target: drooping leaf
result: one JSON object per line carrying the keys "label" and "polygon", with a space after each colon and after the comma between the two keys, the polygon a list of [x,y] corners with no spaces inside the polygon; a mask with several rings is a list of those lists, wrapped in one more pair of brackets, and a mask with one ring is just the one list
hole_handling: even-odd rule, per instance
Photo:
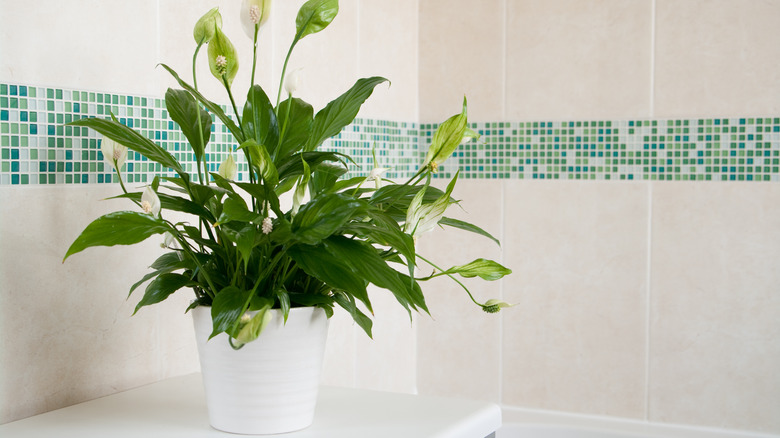
{"label": "drooping leaf", "polygon": [[319,32],[325,28],[331,23],[338,13],[339,7],[338,0],[310,0],[300,7],[296,20],[296,35],[297,39],[301,39],[308,35]]}
{"label": "drooping leaf", "polygon": [[363,202],[340,193],[338,194],[326,194],[318,197],[304,205],[293,219],[291,232],[298,241],[308,244],[315,244],[334,233],[347,222],[357,215],[363,213],[367,210],[367,205]]}
{"label": "drooping leaf", "polygon": [[373,338],[372,333],[372,320],[368,317],[358,308],[354,298],[345,294],[337,293],[333,295],[336,303],[349,312],[353,319],[365,332],[370,338]]}
{"label": "drooping leaf", "polygon": [[189,285],[194,284],[188,277],[180,274],[172,273],[163,273],[156,277],[147,287],[144,296],[134,309],[134,315],[141,307],[161,302],[173,293],[180,289]]}
{"label": "drooping leaf", "polygon": [[197,103],[194,97],[188,92],[184,90],[176,90],[169,88],[166,93],[165,102],[168,112],[172,120],[178,124],[191,146],[197,162],[200,163],[203,158],[206,146],[210,139],[212,121],[209,113],[201,108]]}
{"label": "drooping leaf", "polygon": [[236,123],[229,117],[225,113],[220,106],[215,103],[208,100],[193,87],[181,79],[177,73],[170,67],[164,64],[159,64],[171,74],[181,87],[188,91],[209,110],[215,114],[225,125],[235,138],[238,143],[243,143],[245,138],[242,132]]}
{"label": "drooping leaf", "polygon": [[[214,218],[210,211],[199,205],[185,198],[170,195],[162,193],[157,193],[160,200],[161,208],[173,211],[177,211],[192,214],[214,223]],[[140,202],[142,193],[138,192],[133,192],[131,193],[127,193],[110,198],[110,199],[123,198],[132,199]]]}
{"label": "drooping leaf", "polygon": [[305,273],[326,283],[334,289],[342,290],[362,301],[368,309],[372,309],[366,289],[366,281],[360,276],[355,274],[346,263],[333,255],[321,245],[293,245],[288,250],[288,254]]}
{"label": "drooping leaf", "polygon": [[116,121],[96,118],[85,118],[68,123],[74,126],[84,126],[90,128],[132,150],[141,154],[150,160],[158,163],[167,168],[172,169],[180,175],[186,173],[175,158],[168,152],[160,146],[156,144],[136,131]]}
{"label": "drooping leaf", "polygon": [[243,125],[245,134],[247,139],[254,139],[258,145],[264,145],[271,154],[277,149],[279,138],[279,128],[273,106],[270,102],[266,94],[260,85],[254,85],[249,91],[243,113]]}
{"label": "drooping leaf", "polygon": [[64,261],[70,256],[87,248],[97,246],[132,245],[140,242],[155,234],[162,234],[171,229],[164,221],[147,214],[127,211],[121,211],[108,214],[100,217],[88,225],[71,245],[62,261]]}
{"label": "drooping leaf", "polygon": [[229,286],[219,291],[216,295],[212,304],[211,313],[213,324],[213,330],[209,338],[210,339],[220,333],[229,331],[233,327],[237,325],[239,319],[245,311],[244,307],[251,291],[245,291],[233,286]]}
{"label": "drooping leaf", "polygon": [[425,303],[420,293],[419,295],[412,285],[413,283],[405,280],[403,275],[393,269],[381,258],[373,247],[365,242],[351,239],[341,236],[332,236],[322,242],[326,249],[337,258],[344,261],[360,276],[376,286],[389,290],[393,293],[399,303],[411,313],[411,309],[425,308]]}
{"label": "drooping leaf", "polygon": [[263,216],[249,210],[242,198],[229,198],[224,201],[222,212],[216,224],[224,224],[232,221],[249,222],[257,222],[262,221]]}
{"label": "drooping leaf", "polygon": [[353,121],[362,105],[372,93],[375,87],[379,84],[388,80],[382,77],[361,78],[354,84],[352,88],[334,100],[329,103],[321,110],[315,116],[311,134],[307,145],[304,151],[313,151],[325,140],[339,133],[342,129]]}
{"label": "drooping leaf", "polygon": [[489,233],[483,229],[473,224],[463,221],[451,218],[446,217],[442,217],[438,223],[442,225],[450,226],[481,235],[490,239],[500,246],[500,241]]}

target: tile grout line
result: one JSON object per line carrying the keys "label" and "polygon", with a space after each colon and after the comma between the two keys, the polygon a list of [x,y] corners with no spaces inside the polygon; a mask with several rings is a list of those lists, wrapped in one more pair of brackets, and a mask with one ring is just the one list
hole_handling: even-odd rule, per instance
{"label": "tile grout line", "polygon": [[648,199],[647,242],[646,288],[645,295],[645,364],[644,387],[645,396],[644,411],[644,420],[650,422],[650,393],[651,337],[651,305],[652,271],[652,249],[653,207],[653,183],[648,183]]}

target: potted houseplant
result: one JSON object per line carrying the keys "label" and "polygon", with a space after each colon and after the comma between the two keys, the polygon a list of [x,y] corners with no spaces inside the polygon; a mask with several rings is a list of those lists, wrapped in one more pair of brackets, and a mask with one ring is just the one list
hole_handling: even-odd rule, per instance
{"label": "potted houseplant", "polygon": [[[296,18],[296,34],[286,57],[275,105],[254,79],[258,30],[268,17],[270,0],[244,0],[242,18],[255,44],[251,82],[243,109],[236,106],[232,85],[238,66],[238,53],[221,29],[222,19],[216,7],[204,15],[195,25],[193,67],[201,48],[207,48],[210,70],[226,89],[233,115],[199,93],[194,67],[191,85],[165,64],[182,89],[168,89],[165,101],[170,118],[178,124],[189,143],[195,159],[192,174],[164,148],[115,119],[87,118],[70,123],[102,133],[102,151],[107,163],[116,170],[124,197],[136,205],[132,210],[109,213],[90,223],[67,250],[65,259],[89,247],[135,244],[160,234],[169,250],[151,264],[152,271],[131,287],[131,291],[148,282],[136,310],[162,301],[181,288],[194,291],[194,298],[187,311],[193,311],[211,422],[218,429],[243,433],[278,433],[302,428],[311,423],[328,318],[337,306],[345,311],[371,337],[369,283],[389,291],[408,312],[428,311],[420,283],[438,276],[462,276],[496,280],[512,272],[494,261],[481,259],[442,270],[415,250],[416,237],[439,224],[476,233],[499,242],[480,227],[443,216],[448,207],[457,202],[451,196],[458,174],[443,191],[430,185],[431,177],[462,141],[478,137],[468,126],[465,97],[462,111],[440,124],[426,157],[415,174],[402,183],[382,179],[383,168],[375,168],[360,176],[349,175],[350,156],[317,148],[353,121],[360,107],[384,77],[359,78],[353,87],[318,111],[295,95],[295,80],[286,74],[289,57],[299,40],[325,29],[338,14],[338,0],[310,0],[301,7]],[[214,115],[227,127],[235,142],[235,152],[244,155],[248,168],[248,182],[237,178],[237,165],[232,155],[220,164],[218,172],[208,172],[207,151]],[[157,178],[140,192],[127,191],[122,179],[122,169],[128,148],[172,171],[176,176]],[[463,286],[469,297],[486,312],[496,312],[509,305],[499,300],[478,303]],[[414,274],[418,259],[430,263],[437,271],[423,278]],[[172,222],[166,210],[191,217],[188,222]],[[254,384],[266,385],[266,389],[251,388],[249,397],[238,393]]]}

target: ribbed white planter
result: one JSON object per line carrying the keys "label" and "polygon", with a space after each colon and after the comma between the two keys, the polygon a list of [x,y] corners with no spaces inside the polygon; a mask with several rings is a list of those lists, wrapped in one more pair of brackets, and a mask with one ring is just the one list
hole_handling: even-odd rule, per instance
{"label": "ribbed white planter", "polygon": [[207,341],[212,331],[211,307],[198,307],[192,310],[210,423],[215,429],[238,434],[272,434],[289,432],[306,428],[312,424],[327,334],[328,320],[322,308],[292,308],[285,325],[281,310],[273,310],[274,318],[263,331],[258,339],[235,351],[229,345],[227,335],[223,333]]}

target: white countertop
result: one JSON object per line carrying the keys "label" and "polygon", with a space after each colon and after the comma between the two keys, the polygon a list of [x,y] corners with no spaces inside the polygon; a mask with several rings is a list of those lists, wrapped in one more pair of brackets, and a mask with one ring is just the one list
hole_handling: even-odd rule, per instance
{"label": "white countertop", "polygon": [[[239,436],[218,431],[209,426],[201,378],[199,373],[175,378],[39,415],[0,426],[0,437],[115,438],[145,437],[187,438]],[[497,430],[501,424],[501,412],[498,405],[484,402],[334,387],[321,387],[313,425],[304,430],[275,436],[295,438],[483,438]]]}

